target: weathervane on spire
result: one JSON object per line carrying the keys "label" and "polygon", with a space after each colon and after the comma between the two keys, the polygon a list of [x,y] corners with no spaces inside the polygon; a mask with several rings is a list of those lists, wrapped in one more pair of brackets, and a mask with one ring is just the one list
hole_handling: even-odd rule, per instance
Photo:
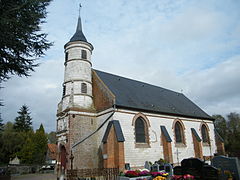
{"label": "weathervane on spire", "polygon": [[79,4],[79,16],[80,18],[81,10],[82,6],[80,2]]}

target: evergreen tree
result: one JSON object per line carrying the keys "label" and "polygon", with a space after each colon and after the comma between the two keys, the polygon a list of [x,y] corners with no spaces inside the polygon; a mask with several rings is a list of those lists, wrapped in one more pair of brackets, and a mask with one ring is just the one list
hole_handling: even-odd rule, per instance
{"label": "evergreen tree", "polygon": [[23,131],[28,132],[26,131],[32,130],[32,118],[30,117],[30,113],[28,107],[25,105],[23,105],[20,109],[19,113],[18,111],[19,116],[17,117],[16,117],[14,125],[14,129],[17,131]]}
{"label": "evergreen tree", "polygon": [[240,114],[236,113],[231,113],[227,115],[227,120],[223,117],[220,115],[214,115],[215,120],[214,125],[215,123],[215,127],[219,134],[223,137],[225,146],[226,153],[231,156],[235,156],[240,157],[240,150],[239,152],[240,146]]}
{"label": "evergreen tree", "polygon": [[6,164],[9,162],[10,158],[14,158],[16,155],[21,149],[24,143],[25,139],[25,137],[24,132],[16,132],[14,128],[13,129],[13,124],[10,122],[9,122],[4,125],[4,129],[2,133],[0,147],[0,164]]}
{"label": "evergreen tree", "polygon": [[48,139],[48,143],[52,144],[56,144],[57,140],[56,136],[56,132],[52,131],[48,134],[47,135]]}
{"label": "evergreen tree", "polygon": [[34,146],[34,154],[33,152],[34,159],[34,163],[37,164],[41,164],[45,163],[46,158],[47,146],[48,140],[46,135],[45,132],[43,125],[41,124],[38,130],[36,130],[36,132],[34,136],[34,140],[33,141],[35,145]]}
{"label": "evergreen tree", "polygon": [[33,164],[34,162],[34,157],[35,145],[33,141],[34,133],[33,131],[30,131],[26,132],[26,137],[23,145],[21,149],[17,154],[17,156],[20,158],[21,162],[21,163],[26,164]]}
{"label": "evergreen tree", "polygon": [[226,149],[229,153],[231,156],[235,156],[240,157],[240,150],[239,152],[240,146],[240,114],[236,113],[229,113],[231,114],[227,115],[228,119],[228,143]]}
{"label": "evergreen tree", "polygon": [[47,15],[46,8],[52,0],[0,0],[0,53],[0,81],[8,79],[10,74],[15,74],[19,76],[29,76],[29,73],[38,65],[35,63],[35,59],[44,55],[44,51],[46,51],[52,44],[47,41],[46,38],[47,34],[41,32],[40,26],[44,21]]}

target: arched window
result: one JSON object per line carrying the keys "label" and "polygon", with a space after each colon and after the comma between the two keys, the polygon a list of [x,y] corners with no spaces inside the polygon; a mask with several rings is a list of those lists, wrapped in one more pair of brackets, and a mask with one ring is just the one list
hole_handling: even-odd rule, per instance
{"label": "arched window", "polygon": [[203,124],[201,128],[201,132],[202,138],[203,143],[209,143],[209,137],[207,128],[205,124]]}
{"label": "arched window", "polygon": [[82,60],[83,59],[87,59],[87,54],[86,50],[82,50],[81,53]]}
{"label": "arched window", "polygon": [[181,123],[177,121],[175,124],[174,130],[175,134],[175,137],[176,143],[184,143],[183,130],[183,128],[181,124],[179,124]]}
{"label": "arched window", "polygon": [[146,138],[146,127],[144,119],[140,117],[138,117],[135,122],[135,133],[136,143],[147,143]]}
{"label": "arched window", "polygon": [[82,83],[81,86],[81,93],[87,93],[87,84],[86,83]]}

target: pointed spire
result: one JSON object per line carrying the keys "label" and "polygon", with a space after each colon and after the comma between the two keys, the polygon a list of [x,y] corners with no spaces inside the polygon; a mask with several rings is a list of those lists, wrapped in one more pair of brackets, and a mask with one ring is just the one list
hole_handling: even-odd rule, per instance
{"label": "pointed spire", "polygon": [[79,8],[79,14],[77,26],[75,34],[74,34],[70,40],[70,42],[78,41],[82,41],[87,42],[87,40],[83,33],[82,28],[81,16],[80,15],[82,5],[80,3]]}

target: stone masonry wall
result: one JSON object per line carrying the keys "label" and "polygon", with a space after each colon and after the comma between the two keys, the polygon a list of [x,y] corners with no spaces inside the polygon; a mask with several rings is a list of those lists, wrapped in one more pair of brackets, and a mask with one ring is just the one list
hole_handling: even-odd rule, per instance
{"label": "stone masonry wall", "polygon": [[[81,169],[86,168],[97,168],[98,166],[98,154],[97,139],[97,135],[93,135],[93,136],[89,138],[85,141],[74,148],[72,150],[74,157],[73,166],[74,164],[73,168]],[[72,145],[78,142],[86,137],[96,130],[96,119],[95,117],[79,115],[71,115],[70,120],[69,129],[70,127],[69,142],[71,147],[73,146]]]}
{"label": "stone masonry wall", "polygon": [[[140,112],[121,110],[119,109],[114,115],[113,119],[119,120],[125,139],[124,145],[125,153],[125,163],[130,163],[131,167],[138,166],[143,166],[145,161],[149,161],[153,162],[159,160],[160,158],[164,158],[163,151],[163,144],[160,139],[161,139],[161,134],[160,125],[164,125],[168,131],[169,134],[173,141],[171,144],[172,145],[172,149],[173,163],[178,164],[182,159],[191,157],[195,157],[194,147],[191,130],[191,128],[195,128],[195,129],[201,138],[200,128],[201,124],[202,124],[203,120],[199,119],[183,118],[182,117],[161,115],[148,113],[143,113],[148,119],[150,124],[149,131],[150,147],[146,148],[136,148],[135,143],[134,126],[132,125],[132,121],[135,115]],[[173,123],[175,119],[180,119],[183,123],[185,127],[184,134],[186,142],[186,145],[182,146],[183,147],[176,146],[174,135]],[[213,122],[208,120],[204,120],[209,128],[209,134],[211,142],[211,146],[203,146],[203,156],[208,156],[212,155],[216,152],[216,148],[214,134],[214,129]]]}

